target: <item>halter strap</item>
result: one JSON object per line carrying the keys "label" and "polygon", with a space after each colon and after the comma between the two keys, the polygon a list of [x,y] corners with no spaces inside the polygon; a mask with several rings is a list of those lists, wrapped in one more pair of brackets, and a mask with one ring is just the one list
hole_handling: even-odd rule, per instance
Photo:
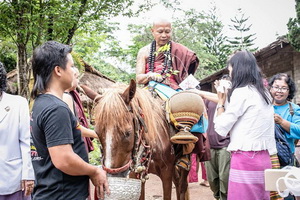
{"label": "halter strap", "polygon": [[110,174],[117,174],[125,171],[128,170],[131,165],[132,161],[132,159],[130,159],[128,163],[125,165],[119,168],[109,168],[105,167],[104,162],[102,162],[103,164],[102,166],[105,171]]}

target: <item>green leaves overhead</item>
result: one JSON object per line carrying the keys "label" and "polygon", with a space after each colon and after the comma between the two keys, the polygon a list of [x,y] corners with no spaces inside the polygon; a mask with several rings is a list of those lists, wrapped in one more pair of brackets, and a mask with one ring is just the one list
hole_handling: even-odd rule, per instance
{"label": "green leaves overhead", "polygon": [[295,8],[296,8],[297,17],[295,18],[290,18],[288,24],[287,23],[288,31],[287,37],[292,46],[298,51],[300,52],[300,0],[296,0],[296,4]]}

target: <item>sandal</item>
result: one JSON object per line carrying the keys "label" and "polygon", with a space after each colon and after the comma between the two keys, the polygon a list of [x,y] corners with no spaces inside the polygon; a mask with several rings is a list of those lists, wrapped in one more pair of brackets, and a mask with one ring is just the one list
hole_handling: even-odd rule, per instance
{"label": "sandal", "polygon": [[209,185],[208,181],[204,180],[204,181],[199,184],[206,187],[209,187]]}

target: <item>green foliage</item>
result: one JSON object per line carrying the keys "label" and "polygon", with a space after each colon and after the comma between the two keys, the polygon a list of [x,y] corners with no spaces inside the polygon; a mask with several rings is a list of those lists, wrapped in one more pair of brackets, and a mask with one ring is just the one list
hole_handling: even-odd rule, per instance
{"label": "green foliage", "polygon": [[[113,58],[117,61],[123,61],[126,54],[124,50],[120,46],[118,41],[113,34],[113,30],[117,30],[117,24],[112,24],[114,23],[107,24],[107,22],[101,21],[103,22],[98,21],[102,28],[100,31],[92,30],[88,32],[81,30],[78,31],[76,36],[73,38],[74,50],[82,59],[94,67],[103,74],[112,79],[119,82],[124,82],[128,83],[129,78],[134,78],[135,75],[128,72],[123,69],[122,70],[122,66],[114,66],[111,64],[109,64],[109,58]],[[117,65],[125,65],[123,63]]]}
{"label": "green foliage", "polygon": [[89,155],[89,163],[95,165],[100,165],[101,163],[101,159],[102,155],[100,149],[100,143],[98,139],[94,139],[92,142],[94,147],[94,151],[90,152]]}
{"label": "green foliage", "polygon": [[117,67],[105,62],[106,61],[98,61],[98,62],[93,64],[94,67],[104,75],[118,82],[129,83],[129,82],[131,79],[135,79],[135,73],[129,73],[124,70],[121,69]]}
{"label": "green foliage", "polygon": [[14,44],[13,44],[11,40],[7,39],[3,40],[0,39],[0,63],[1,61],[4,65],[7,72],[9,72],[16,68],[16,49]]}
{"label": "green foliage", "polygon": [[216,71],[221,69],[225,67],[226,65],[227,60],[228,56],[231,52],[230,47],[228,44],[228,37],[226,36],[222,33],[223,27],[224,27],[222,23],[216,15],[216,8],[217,7],[213,6],[206,15],[207,16],[205,20],[207,25],[207,27],[204,31],[204,42],[207,48],[206,47],[207,53],[209,53],[212,57],[212,62],[208,64],[208,68],[213,71]]}
{"label": "green foliage", "polygon": [[137,55],[139,50],[143,47],[150,43],[153,39],[150,29],[151,29],[151,26],[146,24],[142,25],[130,24],[128,26],[128,30],[130,31],[131,35],[133,35],[131,40],[133,44],[128,46],[128,49],[125,49],[124,52],[126,56],[124,60],[133,68],[135,68]]}
{"label": "green foliage", "polygon": [[[106,26],[102,26],[107,19],[120,14],[128,16],[134,15],[141,11],[149,8],[149,6],[153,4],[149,1],[141,3],[135,11],[130,7],[133,6],[134,0],[108,0],[104,1],[92,0],[67,0],[63,1],[57,0],[46,0],[48,1],[33,0],[5,1],[0,1],[0,17],[1,21],[0,26],[0,36],[9,37],[15,44],[18,49],[17,53],[19,74],[25,74],[29,75],[29,68],[26,61],[31,54],[33,49],[44,42],[50,40],[55,40],[62,43],[71,44],[76,31],[80,30],[84,30],[88,33],[92,28],[94,32],[98,32],[100,33],[108,27]],[[28,95],[28,84],[26,80],[29,80],[29,77],[23,76],[19,76],[21,85],[20,86],[22,89],[18,91],[23,91]],[[101,44],[96,42],[94,46],[97,44]]]}
{"label": "green foliage", "polygon": [[300,52],[300,0],[295,0],[296,2],[296,7],[295,5],[297,16],[296,18],[290,18],[288,24],[287,23],[288,31],[287,37],[292,46],[298,51]]}
{"label": "green foliage", "polygon": [[248,21],[249,17],[245,17],[245,14],[243,13],[241,7],[240,9],[239,7],[237,15],[230,21],[234,24],[230,26],[231,30],[233,30],[237,32],[239,36],[237,36],[229,40],[230,45],[232,50],[245,49],[254,52],[259,48],[257,47],[253,47],[254,45],[254,40],[257,38],[254,38],[256,34],[252,34],[246,35],[248,31],[250,31],[252,25],[247,25],[246,22]]}

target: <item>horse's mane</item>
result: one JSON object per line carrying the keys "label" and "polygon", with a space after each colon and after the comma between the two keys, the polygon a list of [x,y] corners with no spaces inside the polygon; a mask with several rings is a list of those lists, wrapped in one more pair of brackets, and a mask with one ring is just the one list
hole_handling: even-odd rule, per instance
{"label": "horse's mane", "polygon": [[[148,131],[145,135],[146,142],[153,147],[155,143],[156,148],[163,148],[165,145],[163,138],[169,137],[169,126],[166,120],[165,114],[164,110],[160,101],[155,99],[151,96],[150,92],[144,89],[137,88],[135,95],[131,102],[131,107],[135,116],[139,113],[141,114],[144,120],[147,127]],[[126,127],[123,125],[130,123],[132,119],[129,109],[123,100],[120,94],[122,94],[127,87],[120,87],[106,89],[103,95],[98,104],[95,108],[95,119],[98,130],[102,130],[106,127],[112,126],[119,127],[121,132],[125,133],[127,131],[121,129]]]}

